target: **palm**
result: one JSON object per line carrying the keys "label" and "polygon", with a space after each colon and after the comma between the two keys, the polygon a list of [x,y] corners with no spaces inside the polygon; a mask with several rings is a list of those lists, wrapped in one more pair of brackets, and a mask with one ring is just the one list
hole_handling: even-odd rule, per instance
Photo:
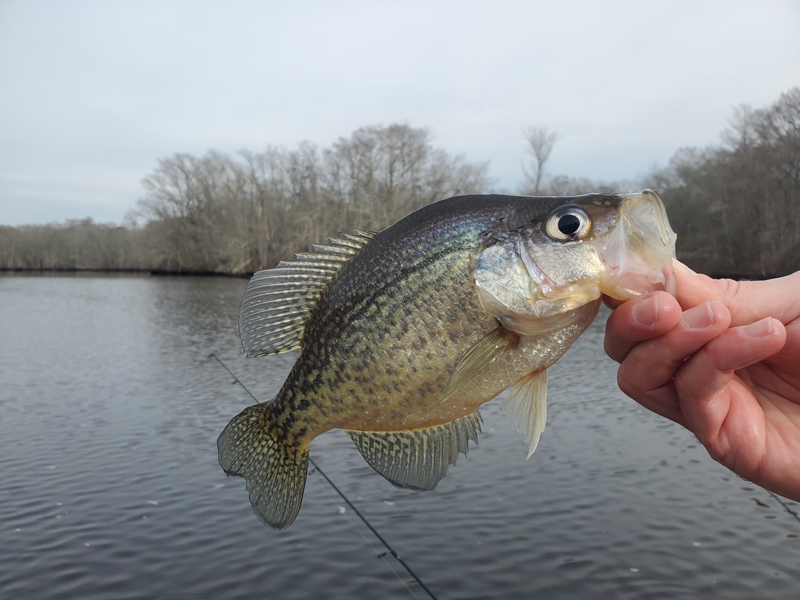
{"label": "palm", "polygon": [[[800,490],[800,405],[798,401],[785,398],[776,393],[782,381],[770,368],[761,363],[740,370],[719,393],[718,401],[728,404],[729,411],[716,439],[707,443],[708,452],[718,461],[739,475],[755,483],[789,496],[794,495],[791,490]],[[786,472],[798,473],[797,481],[786,481]]]}
{"label": "palm", "polygon": [[719,393],[719,402],[727,403],[729,407],[727,418],[723,422],[716,440],[710,442],[707,447],[712,456],[733,471],[749,480],[787,496],[796,497],[800,494],[800,482],[787,479],[786,473],[800,473],[800,390],[794,377],[776,366],[784,357],[782,352],[775,357],[738,370],[731,380]]}

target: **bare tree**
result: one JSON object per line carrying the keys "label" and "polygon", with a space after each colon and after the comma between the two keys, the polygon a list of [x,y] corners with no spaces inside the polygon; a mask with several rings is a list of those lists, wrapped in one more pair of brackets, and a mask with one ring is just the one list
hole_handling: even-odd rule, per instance
{"label": "bare tree", "polygon": [[647,186],[657,185],[662,194],[673,227],[679,235],[678,256],[694,268],[718,276],[774,277],[791,273],[800,266],[800,88],[793,88],[783,94],[772,106],[758,109],[743,106],[736,108],[729,129],[722,134],[723,146],[710,146],[704,149],[682,148],[674,154],[667,169],[651,174]]}
{"label": "bare tree", "polygon": [[329,149],[320,149],[306,141],[293,150],[269,148],[259,154],[242,150],[236,158],[211,151],[202,157],[180,154],[160,160],[155,171],[143,180],[146,192],[130,219],[144,221],[139,237],[148,261],[159,271],[246,273],[270,266],[328,235],[353,228],[380,229],[424,204],[459,193],[479,192],[488,189],[487,164],[471,164],[429,144],[427,130],[399,124],[359,128],[349,137],[340,139]]}
{"label": "bare tree", "polygon": [[[363,127],[325,149],[306,142],[291,150],[267,147],[263,152],[244,151],[233,157],[213,151],[199,157],[181,153],[162,159],[144,181],[145,194],[123,227],[79,219],[58,224],[0,228],[0,269],[120,269],[180,272],[250,273],[271,266],[330,234],[354,228],[379,230],[424,204],[450,196],[486,191],[490,186],[487,164],[470,162],[431,144],[428,130],[399,125]],[[652,172],[642,184],[660,190],[674,229],[679,233],[678,256],[700,271],[720,276],[770,277],[791,273],[800,266],[800,88],[792,88],[768,108],[737,108],[721,145],[702,149],[684,148],[675,153],[667,168]],[[525,174],[530,183],[520,193],[570,195],[596,191],[629,191],[639,186],[619,181],[605,184],[579,177],[561,175],[545,177],[545,167],[558,136],[546,128],[528,128],[525,133],[534,168]]]}
{"label": "bare tree", "polygon": [[528,153],[532,155],[533,159],[532,167],[530,171],[523,166],[523,172],[526,178],[534,185],[533,194],[538,195],[540,191],[544,172],[544,167],[549,158],[555,144],[559,137],[558,133],[554,131],[550,132],[548,127],[528,127],[523,132],[525,138],[528,144]]}

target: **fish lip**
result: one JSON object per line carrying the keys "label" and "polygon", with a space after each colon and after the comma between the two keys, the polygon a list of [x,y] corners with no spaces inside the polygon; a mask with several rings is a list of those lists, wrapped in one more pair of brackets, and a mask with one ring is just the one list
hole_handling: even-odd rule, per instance
{"label": "fish lip", "polygon": [[[671,227],[663,200],[657,191],[648,188],[644,190],[639,194],[627,195],[625,196],[641,196],[647,199],[648,204],[656,215],[656,221],[660,238],[663,245],[671,248],[674,256],[674,249],[677,236]],[[628,201],[628,197],[626,197],[623,202],[622,209]]]}
{"label": "fish lip", "polygon": [[626,301],[642,297],[654,291],[665,291],[677,299],[677,282],[672,260],[668,264],[662,268],[658,280],[645,288],[647,289],[625,288],[619,287],[611,288],[601,284],[600,288],[603,295],[608,296],[616,300]]}
{"label": "fish lip", "polygon": [[637,194],[625,194],[619,208],[617,221],[611,230],[598,239],[597,254],[607,270],[601,281],[601,291],[612,298],[626,300],[642,296],[654,290],[665,290],[675,295],[676,290],[674,273],[670,261],[674,257],[676,236],[670,225],[662,198],[653,190],[647,189]]}

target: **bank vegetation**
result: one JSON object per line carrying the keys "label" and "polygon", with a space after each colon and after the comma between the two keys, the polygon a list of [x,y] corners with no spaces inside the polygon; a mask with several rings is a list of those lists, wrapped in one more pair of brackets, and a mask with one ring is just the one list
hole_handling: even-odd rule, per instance
{"label": "bank vegetation", "polygon": [[[268,148],[262,152],[243,151],[233,157],[212,151],[203,156],[177,154],[160,160],[155,170],[143,180],[144,195],[123,226],[94,223],[89,219],[58,224],[0,227],[0,270],[128,270],[188,273],[248,274],[271,266],[331,234],[355,228],[380,230],[416,208],[448,196],[492,191],[487,163],[471,163],[432,145],[428,130],[401,125],[364,127],[324,149],[305,142],[293,150]],[[800,88],[793,88],[766,109],[737,108],[718,146],[678,149],[667,166],[634,183],[599,183],[563,175],[547,176],[545,166],[559,136],[545,128],[525,130],[532,159],[520,192],[538,195],[570,195],[599,191],[631,191],[648,186],[662,193],[673,228],[679,233],[678,256],[696,270],[719,276],[770,277],[790,273],[800,268]]]}

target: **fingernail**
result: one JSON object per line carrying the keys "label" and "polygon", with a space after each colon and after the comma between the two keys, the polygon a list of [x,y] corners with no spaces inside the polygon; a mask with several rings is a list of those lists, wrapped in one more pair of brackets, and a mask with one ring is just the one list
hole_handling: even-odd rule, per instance
{"label": "fingernail", "polygon": [[705,302],[705,303],[688,310],[683,313],[681,317],[682,322],[688,327],[692,329],[701,329],[711,326],[715,321],[715,317],[710,302]]}
{"label": "fingernail", "polygon": [[746,326],[742,327],[742,333],[748,337],[755,338],[766,336],[772,333],[774,329],[773,320],[771,316]]}
{"label": "fingernail", "polygon": [[654,295],[638,303],[632,310],[631,315],[634,321],[639,325],[643,327],[653,328],[658,316],[658,299],[657,295]]}

